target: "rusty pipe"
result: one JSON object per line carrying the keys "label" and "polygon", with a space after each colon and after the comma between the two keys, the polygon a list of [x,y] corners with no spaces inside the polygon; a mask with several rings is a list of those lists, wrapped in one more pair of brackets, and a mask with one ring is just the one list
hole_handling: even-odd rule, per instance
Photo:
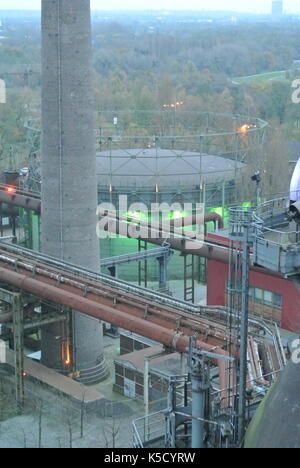
{"label": "rusty pipe", "polygon": [[[131,314],[100,303],[83,296],[79,293],[77,294],[71,291],[67,291],[58,286],[53,285],[25,275],[0,267],[0,281],[32,294],[36,296],[81,312],[103,321],[109,322],[118,327],[133,331],[144,336],[157,341],[169,347],[173,347],[179,351],[184,352],[188,344],[188,336],[179,334],[174,330],[169,329],[161,325],[151,322],[151,317],[147,319],[143,319]],[[211,345],[204,343],[203,345],[205,349],[212,349]]]}
{"label": "rusty pipe", "polygon": [[3,190],[0,190],[0,202],[7,204],[7,205],[34,211],[38,214],[40,214],[41,210],[41,200],[38,198],[31,197],[29,196],[16,193],[10,194]]}
{"label": "rusty pipe", "polygon": [[[8,193],[4,190],[0,190],[0,201],[8,204],[14,206],[21,208],[32,210],[38,213],[42,212],[41,211],[41,202],[39,197],[31,197],[30,194],[26,195],[21,194],[17,193],[11,194]],[[197,215],[187,217],[170,220],[171,227],[192,226],[196,225],[198,222]],[[223,229],[224,225],[223,218],[218,214],[213,212],[209,212],[204,214],[204,223],[213,222],[218,225],[218,229]],[[132,220],[132,218],[128,217],[127,220]],[[105,214],[104,210],[102,214]]]}
{"label": "rusty pipe", "polygon": [[1,215],[6,216],[17,216],[19,215],[19,211],[17,207],[13,206],[8,206],[7,204],[1,203],[0,204],[0,211]]}
{"label": "rusty pipe", "polygon": [[13,314],[11,311],[10,313],[2,314],[0,314],[0,324],[8,323],[13,322]]}
{"label": "rusty pipe", "polygon": [[[124,221],[118,220],[115,218],[105,217],[101,219],[108,221],[103,226],[103,230],[114,234],[123,235],[126,237],[144,240],[144,241],[158,245],[162,245],[166,241],[170,244],[173,249],[178,250],[185,254],[192,254],[207,258],[208,259],[216,259],[222,262],[229,263],[229,250],[220,246],[206,245],[203,241],[202,237],[194,233],[185,232],[183,237],[181,230],[178,230],[178,237],[174,237],[177,233],[175,229],[173,233],[165,232],[154,225],[150,226],[144,223],[139,226],[130,224]],[[190,248],[188,242],[191,242],[195,240],[195,248]],[[200,243],[198,248],[196,242]],[[208,241],[207,237],[205,240]]]}
{"label": "rusty pipe", "polygon": [[[161,230],[179,227],[195,226],[199,224],[199,218],[203,217],[203,223],[214,222],[216,226],[217,224],[219,229],[224,229],[224,222],[222,217],[219,214],[212,212],[178,218],[160,221],[159,222],[154,220],[151,221],[151,226]],[[110,218],[131,223],[136,223],[143,226],[149,226],[150,228],[150,223],[145,221],[140,220],[133,216],[121,216],[115,212],[109,211],[99,206],[97,210],[97,214],[100,218],[108,216]]]}
{"label": "rusty pipe", "polygon": [[[144,319],[133,316],[126,312],[120,311],[111,307],[100,304],[85,297],[63,289],[16,272],[2,268],[0,268],[0,281],[32,294],[36,296],[64,306],[101,320],[108,322],[117,327],[131,331],[147,338],[158,342],[169,348],[179,352],[186,352],[189,345],[189,335],[185,335],[175,330],[167,328],[151,322],[151,318]],[[199,348],[208,351],[213,351],[226,356],[226,352],[221,348],[214,349],[210,344],[197,340],[195,345]],[[226,388],[226,376],[224,363],[221,359],[216,361],[219,368],[220,376],[220,384],[221,388]]]}
{"label": "rusty pipe", "polygon": [[[190,226],[196,226],[198,223],[197,215],[193,215],[191,216],[180,218],[178,218],[171,220],[171,226],[174,225],[175,227]],[[219,229],[223,229],[224,227],[224,222],[222,217],[218,214],[213,212],[209,212],[204,214],[204,223],[213,222],[218,228]]]}
{"label": "rusty pipe", "polygon": [[[176,231],[167,233],[162,230],[162,225],[159,230],[154,224],[152,231],[158,236],[151,234],[151,227],[146,223],[141,222],[141,225],[133,224],[110,217],[105,216],[102,218],[107,220],[103,230],[113,234],[122,235],[126,237],[138,239],[160,246],[167,242],[169,243],[172,249],[179,251],[184,255],[190,254],[223,263],[229,264],[230,254],[229,245],[222,245],[223,242],[206,237],[202,238],[194,233],[184,232],[184,237],[182,231],[178,230],[181,234],[181,238],[172,236],[176,235]],[[284,277],[280,273],[262,268],[252,263],[249,270],[279,278]],[[194,240],[196,242],[198,241],[201,246],[197,248],[186,248],[187,242],[191,242]]]}

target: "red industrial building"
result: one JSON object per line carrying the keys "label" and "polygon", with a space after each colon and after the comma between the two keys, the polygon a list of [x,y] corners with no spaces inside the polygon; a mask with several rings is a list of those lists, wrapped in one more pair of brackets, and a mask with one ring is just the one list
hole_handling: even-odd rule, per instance
{"label": "red industrial building", "polygon": [[[274,276],[266,270],[266,274],[252,270],[250,273],[250,289],[249,293],[250,297],[250,313],[274,320],[284,329],[294,332],[300,333],[300,286],[298,290],[297,283],[293,281],[293,277],[286,279],[282,276]],[[207,267],[207,304],[214,306],[223,306],[227,304],[227,285],[229,274],[229,265],[215,260],[208,260]],[[228,242],[228,237],[221,233],[219,235],[215,234],[208,235],[215,239]]]}

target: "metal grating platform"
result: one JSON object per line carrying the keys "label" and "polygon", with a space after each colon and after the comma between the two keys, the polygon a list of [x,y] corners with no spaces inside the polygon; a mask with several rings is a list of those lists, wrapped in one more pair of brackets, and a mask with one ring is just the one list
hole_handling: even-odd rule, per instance
{"label": "metal grating platform", "polygon": [[289,222],[287,215],[287,208],[290,202],[287,197],[267,202],[259,206],[254,216],[254,235],[253,258],[254,263],[267,269],[281,273],[285,276],[290,276],[300,274],[300,234],[297,230],[297,225],[293,222]]}

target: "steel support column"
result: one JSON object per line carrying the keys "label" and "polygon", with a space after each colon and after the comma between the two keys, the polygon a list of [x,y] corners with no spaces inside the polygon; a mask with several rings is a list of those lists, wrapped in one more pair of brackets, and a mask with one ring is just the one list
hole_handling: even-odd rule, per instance
{"label": "steel support column", "polygon": [[238,418],[238,438],[240,447],[243,444],[246,427],[246,388],[248,365],[247,357],[248,335],[249,302],[249,281],[250,259],[250,221],[246,215],[244,226],[243,254],[242,259],[242,304],[240,326],[240,361],[239,384],[239,395]]}
{"label": "steel support column", "polygon": [[[143,286],[147,289],[148,283],[148,264],[147,260],[145,260],[139,262],[138,273],[138,280],[139,286]],[[138,250],[139,252],[148,250],[148,246],[146,241],[139,239],[138,244]]]}
{"label": "steel support column", "polygon": [[[110,325],[110,329],[108,328],[107,330],[107,326],[104,322],[104,333],[115,338],[118,338],[120,335],[118,327],[116,327],[112,325]],[[117,278],[117,266],[115,265],[116,266],[111,266],[107,268],[109,272],[111,277],[116,278]]]}
{"label": "steel support column", "polygon": [[14,342],[15,364],[15,373],[16,395],[16,401],[17,411],[22,414],[24,403],[24,317],[22,303],[21,294],[12,294],[12,305],[14,321]]}
{"label": "steel support column", "polygon": [[165,292],[167,288],[167,264],[168,260],[167,255],[163,255],[162,257],[158,258],[159,266],[159,290],[163,292]]}
{"label": "steel support column", "polygon": [[22,300],[22,295],[19,293],[15,293],[4,289],[0,289],[0,300],[8,304],[9,304],[13,317],[14,346],[15,366],[15,391],[16,405],[18,413],[22,413],[24,402],[24,318]]}
{"label": "steel support column", "polygon": [[197,360],[193,362],[191,372],[192,394],[192,448],[204,448],[205,426],[204,419],[205,421],[207,394],[209,390],[209,372],[207,367],[205,363]]}
{"label": "steel support column", "polygon": [[250,208],[245,209],[240,207],[230,209],[230,236],[232,252],[232,257],[229,287],[230,309],[230,322],[228,325],[228,329],[231,339],[229,345],[239,347],[240,351],[237,369],[238,383],[238,400],[235,428],[236,430],[235,441],[239,446],[243,445],[244,438],[246,427],[246,397],[248,366],[247,352],[248,348],[248,330],[249,308],[249,283],[250,261],[250,249],[253,244],[253,230],[252,226],[253,210]]}

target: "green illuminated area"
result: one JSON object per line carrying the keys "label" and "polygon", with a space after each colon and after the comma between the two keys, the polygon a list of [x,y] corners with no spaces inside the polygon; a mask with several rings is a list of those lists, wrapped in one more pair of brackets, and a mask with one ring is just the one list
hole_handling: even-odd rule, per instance
{"label": "green illuminated area", "polygon": [[[152,218],[150,213],[146,213],[141,211],[128,211],[122,213],[122,216],[126,218],[134,218],[134,219],[146,222],[151,222]],[[163,219],[171,220],[183,218],[188,216],[191,214],[187,211],[176,211],[172,210],[166,214],[163,212],[158,213],[161,217]]]}
{"label": "green illuminated area", "polygon": [[[99,240],[100,246],[101,258],[106,258],[131,253],[136,253],[139,249],[139,241],[135,239],[130,239],[123,236],[119,235],[114,237]],[[20,209],[20,226],[24,232],[24,240],[23,244],[28,248],[38,251],[40,250],[40,217],[31,212]],[[175,252],[170,259],[169,268],[169,280],[182,279],[183,259],[179,252]],[[133,263],[124,265],[118,267],[118,278],[126,280],[136,282],[138,281],[138,264]],[[122,216],[126,218],[133,218],[138,221],[151,222],[151,217],[149,213],[138,211],[123,212]],[[158,262],[153,259],[148,261],[148,275],[149,281],[157,281],[158,275]],[[187,217],[192,214],[187,211],[184,210],[180,211],[171,211],[160,218],[168,221]],[[224,227],[227,228],[229,224],[229,207],[216,207],[209,210],[209,212],[213,212],[219,214],[224,220]],[[208,231],[214,230],[214,223],[212,222],[207,224]],[[251,202],[246,202],[241,205],[245,208],[252,207]],[[188,226],[184,226],[183,229],[188,231],[195,230],[195,227]],[[158,247],[149,243],[146,248],[149,250]],[[108,274],[108,270],[103,272]]]}
{"label": "green illuminated area", "polygon": [[178,219],[186,217],[190,215],[187,211],[171,211],[166,218],[171,220]]}
{"label": "green illuminated area", "polygon": [[126,218],[133,218],[139,221],[149,222],[149,217],[148,213],[146,213],[139,211],[126,211],[128,212],[123,212],[122,216]]}
{"label": "green illuminated area", "polygon": [[24,235],[23,238],[23,242],[24,246],[35,251],[40,251],[40,216],[31,211],[23,210],[25,209],[19,209],[19,221],[20,227],[23,231]]}
{"label": "green illuminated area", "polygon": [[[211,209],[210,208],[209,212],[215,213],[219,215],[223,218],[224,224],[224,228],[228,228],[229,224],[229,220],[230,214],[229,207],[216,207]],[[252,203],[250,202],[246,202],[242,203],[242,205],[243,208],[250,208],[252,205]],[[208,223],[208,230],[213,229],[213,223]]]}

